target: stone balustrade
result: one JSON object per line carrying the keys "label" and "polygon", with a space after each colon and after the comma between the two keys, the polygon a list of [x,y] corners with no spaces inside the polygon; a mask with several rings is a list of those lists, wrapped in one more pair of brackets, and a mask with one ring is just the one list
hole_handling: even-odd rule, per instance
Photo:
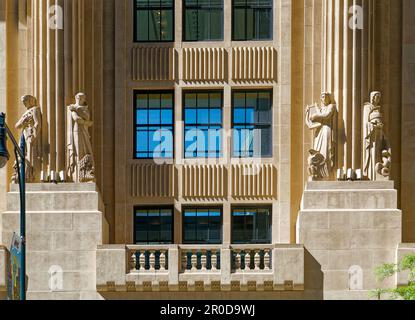
{"label": "stone balustrade", "polygon": [[235,246],[231,246],[232,250],[232,270],[235,272],[270,272],[272,268],[272,264],[271,259],[273,246],[269,245],[245,245]]}
{"label": "stone balustrade", "polygon": [[163,271],[168,270],[168,248],[161,246],[153,246],[155,247],[147,246],[127,246],[129,261],[129,268],[130,272],[147,272]]}
{"label": "stone balustrade", "polygon": [[133,292],[146,291],[156,291],[160,292],[175,291],[279,291],[304,290],[304,247],[300,245],[258,245],[131,245],[123,246],[119,245],[99,246],[97,252],[97,290],[102,292],[121,291]]}
{"label": "stone balustrade", "polygon": [[221,246],[203,246],[199,246],[183,245],[178,246],[180,250],[181,264],[181,272],[215,272],[220,270],[220,266]]}

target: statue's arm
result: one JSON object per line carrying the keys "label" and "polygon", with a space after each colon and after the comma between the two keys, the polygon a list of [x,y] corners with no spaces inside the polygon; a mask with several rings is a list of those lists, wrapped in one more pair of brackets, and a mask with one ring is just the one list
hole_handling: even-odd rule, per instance
{"label": "statue's arm", "polygon": [[25,113],[16,124],[15,127],[17,129],[21,129],[23,128],[27,118],[26,113]]}
{"label": "statue's arm", "polygon": [[77,124],[83,125],[85,124],[85,120],[81,117],[75,112],[72,113],[73,119]]}
{"label": "statue's arm", "polygon": [[306,124],[308,128],[312,130],[320,127],[321,125],[321,123],[315,121],[310,115],[310,106],[307,106],[306,111]]}
{"label": "statue's arm", "polygon": [[41,124],[41,117],[40,110],[38,107],[33,114],[34,128],[34,134],[35,138],[37,137],[40,130]]}
{"label": "statue's arm", "polygon": [[331,105],[324,111],[320,111],[320,110],[312,117],[312,121],[316,121],[320,122],[322,121],[329,120],[334,116],[335,110],[335,105]]}

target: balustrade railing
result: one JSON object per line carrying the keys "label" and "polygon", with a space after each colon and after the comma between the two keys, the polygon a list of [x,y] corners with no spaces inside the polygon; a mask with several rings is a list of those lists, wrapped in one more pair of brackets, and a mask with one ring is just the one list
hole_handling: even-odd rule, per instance
{"label": "balustrade railing", "polygon": [[[180,272],[184,273],[191,272],[215,272],[221,270],[221,263],[227,263],[221,261],[221,245],[178,245],[179,255]],[[273,247],[270,245],[231,245],[231,268],[233,272],[264,272],[271,271],[272,267],[272,251]],[[168,270],[169,246],[146,246],[127,246],[129,261],[129,268],[130,272],[160,272]]]}
{"label": "balustrade railing", "polygon": [[264,271],[264,272],[272,270],[272,246],[262,245],[253,246],[251,245],[242,245],[240,246],[231,246],[232,254],[232,270],[235,272],[245,272],[250,271],[257,272]]}
{"label": "balustrade railing", "polygon": [[162,246],[128,246],[129,268],[130,272],[142,272],[147,271],[149,272],[164,271],[168,270],[168,247]]}
{"label": "balustrade railing", "polygon": [[183,245],[179,246],[180,252],[181,264],[181,268],[182,272],[213,272],[217,271],[221,269],[221,247],[208,245],[204,246],[190,246]]}

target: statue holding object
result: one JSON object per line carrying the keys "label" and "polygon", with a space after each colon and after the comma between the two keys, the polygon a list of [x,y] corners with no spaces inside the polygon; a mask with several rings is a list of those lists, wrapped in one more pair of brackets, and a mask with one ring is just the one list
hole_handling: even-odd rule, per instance
{"label": "statue holding object", "polygon": [[306,111],[306,123],[309,129],[313,130],[313,149],[309,150],[310,155],[308,160],[310,180],[317,181],[328,180],[333,177],[334,168],[335,150],[334,127],[336,110],[336,105],[331,93],[326,92],[321,94],[321,105],[319,106],[316,104],[312,106],[307,106]]}
{"label": "statue holding object", "polygon": [[391,150],[384,133],[384,122],[380,104],[381,100],[381,93],[376,91],[370,94],[370,102],[365,104],[363,110],[363,173],[366,178],[371,181],[382,180],[389,180],[391,168]]}
{"label": "statue holding object", "polygon": [[76,104],[68,106],[68,141],[67,152],[68,162],[67,173],[68,181],[71,181],[79,183],[92,182],[95,180],[94,165],[93,153],[89,131],[89,128],[93,125],[85,93],[78,93],[75,98]]}
{"label": "statue holding object", "polygon": [[[38,105],[37,100],[34,96],[26,95],[21,98],[21,101],[27,110],[16,124],[15,128],[22,131],[26,141],[26,181],[30,183],[35,182],[35,177],[36,169],[40,168],[41,160],[41,141],[42,119],[41,109]],[[15,163],[15,173],[12,177],[12,183],[18,183],[17,165]]]}

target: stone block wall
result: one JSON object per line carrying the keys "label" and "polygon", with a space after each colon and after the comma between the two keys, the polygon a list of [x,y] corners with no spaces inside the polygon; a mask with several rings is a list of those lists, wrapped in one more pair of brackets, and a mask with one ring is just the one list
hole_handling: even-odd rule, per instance
{"label": "stone block wall", "polygon": [[[70,299],[99,298],[96,293],[96,252],[97,246],[108,242],[108,225],[103,214],[103,205],[99,193],[94,184],[63,184],[59,185],[47,184],[32,184],[27,186],[26,202],[27,208],[27,253],[28,299]],[[3,213],[2,225],[3,233],[2,244],[10,244],[13,232],[19,233],[19,193],[16,186],[11,186],[11,192],[7,194],[7,210]]]}
{"label": "stone block wall", "polygon": [[[303,197],[302,205],[297,224],[297,242],[304,245],[309,252],[319,263],[324,274],[324,299],[368,299],[370,291],[381,286],[376,281],[374,271],[376,267],[384,263],[395,263],[397,248],[401,241],[401,229],[402,213],[397,208],[397,192],[393,188],[393,182],[312,182],[307,184]],[[396,279],[392,278],[382,285],[389,288],[396,286]]]}

